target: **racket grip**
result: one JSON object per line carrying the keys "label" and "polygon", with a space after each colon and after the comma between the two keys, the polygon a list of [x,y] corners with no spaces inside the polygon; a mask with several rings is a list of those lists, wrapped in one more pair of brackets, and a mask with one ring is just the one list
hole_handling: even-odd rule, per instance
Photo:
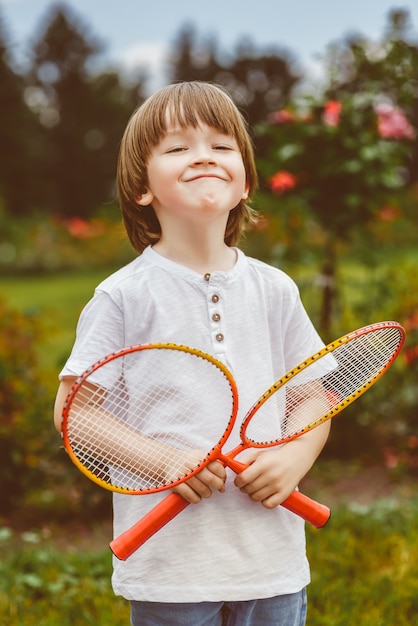
{"label": "racket grip", "polygon": [[135,524],[112,541],[109,545],[114,555],[120,560],[125,560],[130,556],[151,537],[176,516],[187,507],[190,503],[177,493],[172,492]]}
{"label": "racket grip", "polygon": [[[281,503],[281,506],[298,515],[313,526],[317,528],[321,528],[329,521],[331,513],[330,509],[324,505],[295,490],[286,500]],[[229,467],[238,474],[245,470],[249,466],[239,461],[227,457],[223,457]]]}
{"label": "racket grip", "polygon": [[316,528],[322,528],[330,520],[331,512],[329,508],[323,504],[319,503],[298,491],[295,490],[286,500],[281,503],[283,507],[303,518],[307,522]]}

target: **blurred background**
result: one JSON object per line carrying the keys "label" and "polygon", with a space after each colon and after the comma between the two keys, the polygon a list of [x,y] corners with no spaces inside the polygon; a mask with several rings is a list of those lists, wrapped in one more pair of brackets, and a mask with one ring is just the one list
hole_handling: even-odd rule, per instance
{"label": "blurred background", "polygon": [[[182,80],[206,80],[225,86],[249,123],[261,182],[254,204],[260,213],[259,225],[242,242],[243,250],[288,272],[299,285],[305,306],[326,342],[365,324],[388,319],[400,321],[409,333],[402,355],[382,381],[335,421],[329,442],[304,490],[336,506],[351,540],[362,534],[356,557],[381,528],[386,566],[393,556],[393,567],[377,587],[382,612],[362,614],[366,600],[358,588],[359,614],[352,613],[354,602],[338,617],[315,592],[312,624],[411,624],[418,613],[412,581],[417,581],[417,544],[409,537],[417,520],[418,416],[418,9],[413,2],[354,1],[338,8],[333,2],[252,3],[212,1],[207,9],[190,2],[162,3],[156,8],[133,0],[106,4],[98,0],[73,0],[62,3],[39,0],[0,0],[0,484],[0,549],[4,552],[0,607],[7,624],[32,624],[34,597],[45,624],[66,624],[52,598],[68,588],[67,624],[126,624],[126,610],[109,598],[105,611],[96,598],[108,591],[109,555],[98,560],[93,530],[98,528],[102,547],[110,517],[110,496],[79,475],[63,452],[51,422],[58,372],[72,347],[77,317],[100,280],[135,256],[122,229],[115,191],[115,170],[119,143],[128,118],[142,100],[166,83]],[[68,545],[61,546],[62,528],[70,529],[77,548],[83,540],[93,552],[87,568],[97,568],[96,584],[83,578],[84,597],[75,599],[80,587],[80,556],[68,555]],[[385,585],[402,571],[402,597],[385,593]],[[331,586],[335,575],[332,563],[326,563],[318,555],[325,578],[317,587]],[[343,555],[337,569],[349,575],[353,555]],[[326,550],[342,552],[336,535],[330,533]],[[376,551],[369,575],[382,568]],[[401,603],[405,611],[392,619],[390,611]],[[400,527],[392,527],[394,506]]]}

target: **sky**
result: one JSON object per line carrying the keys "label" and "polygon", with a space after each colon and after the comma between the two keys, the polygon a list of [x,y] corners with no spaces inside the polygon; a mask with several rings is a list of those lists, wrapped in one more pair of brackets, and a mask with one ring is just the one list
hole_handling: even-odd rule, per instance
{"label": "sky", "polygon": [[[320,72],[321,59],[330,44],[354,33],[362,35],[373,41],[380,40],[387,23],[387,16],[390,9],[402,8],[408,10],[412,24],[412,36],[418,42],[418,2],[414,0],[352,0],[340,3],[333,0],[256,0],[212,0],[204,4],[189,0],[67,0],[63,3],[71,8],[90,34],[99,38],[104,45],[103,64],[127,72],[132,71],[139,66],[146,67],[150,75],[149,89],[153,91],[165,83],[164,63],[182,26],[189,24],[194,26],[199,41],[209,36],[215,37],[220,51],[233,53],[243,36],[249,38],[259,52],[274,47],[287,50],[304,72],[314,76]],[[58,3],[51,0],[0,0],[0,16],[13,57],[23,63],[30,40],[43,24],[50,8]]]}

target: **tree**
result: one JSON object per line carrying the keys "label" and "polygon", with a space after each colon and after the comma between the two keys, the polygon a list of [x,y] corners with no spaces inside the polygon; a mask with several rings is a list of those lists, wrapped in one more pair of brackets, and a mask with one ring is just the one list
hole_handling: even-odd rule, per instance
{"label": "tree", "polygon": [[26,212],[32,201],[34,178],[31,168],[31,155],[34,144],[33,140],[36,133],[36,121],[24,101],[24,94],[25,84],[22,78],[14,72],[10,63],[6,38],[0,21],[0,147],[0,195],[7,213],[15,215],[20,215]]}
{"label": "tree", "polygon": [[[188,80],[211,81],[223,86],[228,90],[235,102],[243,112],[251,128],[259,122],[265,119],[268,113],[287,103],[295,86],[301,78],[293,69],[293,62],[287,53],[280,54],[275,50],[265,53],[260,53],[249,40],[242,40],[229,60],[219,50],[213,37],[198,42],[196,32],[192,25],[186,25],[181,29],[173,48],[170,76],[172,81]],[[262,140],[258,138],[258,149],[262,150]]]}
{"label": "tree", "polygon": [[197,35],[194,27],[190,24],[185,24],[180,30],[174,43],[171,58],[169,74],[170,80],[174,82],[195,80],[200,81],[215,81],[215,77],[223,70],[223,66],[217,60],[218,54],[216,40],[210,38],[197,43]]}
{"label": "tree", "polygon": [[44,135],[44,163],[42,179],[46,194],[45,201],[49,211],[66,216],[90,216],[101,204],[114,200],[114,182],[118,144],[128,118],[141,96],[141,81],[129,88],[123,86],[118,75],[114,73],[94,74],[89,71],[93,59],[102,49],[101,44],[97,42],[65,7],[59,5],[52,9],[45,28],[33,46],[33,63],[29,77],[33,89],[38,91],[38,112]]}

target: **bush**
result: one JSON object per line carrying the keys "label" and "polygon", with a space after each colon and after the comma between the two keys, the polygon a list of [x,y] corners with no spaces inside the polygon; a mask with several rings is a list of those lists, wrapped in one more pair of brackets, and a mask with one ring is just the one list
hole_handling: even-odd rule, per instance
{"label": "bush", "polygon": [[14,221],[2,212],[0,206],[0,225],[2,233],[0,237],[0,275],[33,274],[55,273],[70,270],[101,268],[111,266],[121,265],[132,259],[134,254],[125,234],[118,215],[100,215],[89,220],[74,217],[66,219],[57,217],[33,216]]}
{"label": "bush", "polygon": [[45,419],[51,415],[50,397],[40,375],[37,362],[36,346],[42,337],[42,327],[39,319],[33,315],[26,315],[8,306],[0,299],[0,413],[2,417],[0,424],[0,481],[2,485],[2,497],[0,501],[0,515],[9,512],[17,503],[24,492],[36,488],[43,475],[42,460],[48,445],[49,433],[45,426]]}

